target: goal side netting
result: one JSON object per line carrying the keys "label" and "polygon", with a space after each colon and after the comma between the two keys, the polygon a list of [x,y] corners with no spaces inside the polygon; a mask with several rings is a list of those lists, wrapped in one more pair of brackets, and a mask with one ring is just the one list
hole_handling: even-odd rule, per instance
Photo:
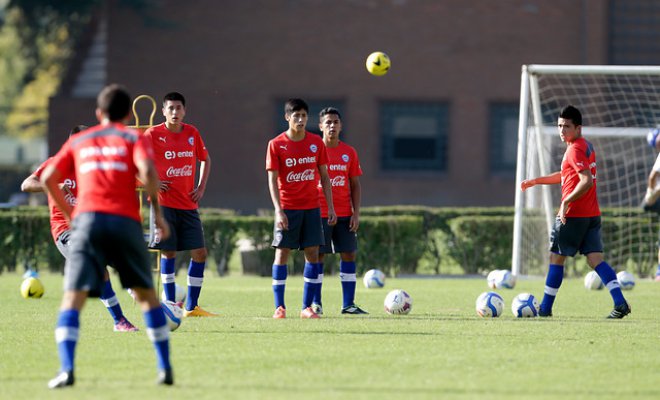
{"label": "goal side netting", "polygon": [[[559,185],[538,185],[522,193],[519,186],[522,180],[548,174],[559,170],[566,145],[560,140],[557,128],[557,117],[562,107],[571,104],[581,110],[583,117],[583,135],[594,145],[596,153],[598,198],[602,214],[602,235],[605,258],[617,271],[625,269],[643,276],[651,272],[657,263],[657,233],[655,229],[657,217],[642,211],[640,205],[646,190],[648,174],[655,159],[655,151],[648,146],[646,137],[649,131],[660,124],[660,66],[591,66],[525,65],[522,70],[521,85],[512,262],[512,272],[518,275],[544,275],[548,267],[549,234],[559,206],[561,194]],[[578,256],[567,263],[568,273],[582,273],[586,263],[583,257]]]}

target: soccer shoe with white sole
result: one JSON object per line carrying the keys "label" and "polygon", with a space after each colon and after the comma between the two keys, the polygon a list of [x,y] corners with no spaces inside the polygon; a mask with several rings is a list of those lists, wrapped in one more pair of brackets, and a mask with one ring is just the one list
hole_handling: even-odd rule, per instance
{"label": "soccer shoe with white sole", "polygon": [[627,315],[631,313],[631,309],[627,302],[625,302],[619,306],[615,306],[614,308],[608,316],[607,319],[621,319],[625,317]]}
{"label": "soccer shoe with white sole", "polygon": [[158,374],[156,383],[159,385],[173,385],[174,382],[172,369],[163,369],[158,371]]}
{"label": "soccer shoe with white sole", "polygon": [[301,311],[300,316],[303,319],[318,319],[320,318],[319,315],[314,312],[311,307],[307,307]]}
{"label": "soccer shoe with white sole", "polygon": [[124,317],[122,317],[118,323],[114,325],[114,331],[117,332],[135,332],[140,330],[131,323]]}
{"label": "soccer shoe with white sole", "polygon": [[344,314],[358,315],[361,314],[369,314],[368,312],[362,309],[358,306],[356,304],[352,304],[348,306],[343,308],[342,307],[341,313]]}
{"label": "soccer shoe with white sole", "polygon": [[283,306],[279,306],[275,311],[273,315],[273,318],[276,319],[285,319],[286,317],[286,310]]}
{"label": "soccer shoe with white sole", "polygon": [[214,317],[218,316],[218,314],[212,313],[202,309],[201,307],[197,306],[196,306],[191,310],[184,310],[184,317]]}
{"label": "soccer shoe with white sole", "polygon": [[313,303],[311,306],[312,310],[318,315],[322,315],[323,313],[323,308],[321,304],[317,303]]}
{"label": "soccer shoe with white sole", "polygon": [[73,386],[75,381],[73,371],[60,371],[55,377],[48,382],[48,388],[53,389],[59,388],[63,388],[69,386]]}

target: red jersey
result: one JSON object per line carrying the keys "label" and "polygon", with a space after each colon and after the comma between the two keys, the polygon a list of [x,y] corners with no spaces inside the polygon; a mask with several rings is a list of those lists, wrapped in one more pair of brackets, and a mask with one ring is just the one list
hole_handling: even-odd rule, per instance
{"label": "red jersey", "polygon": [[77,204],[73,212],[73,217],[85,212],[99,212],[128,217],[141,222],[138,198],[135,191],[137,169],[136,162],[154,157],[151,143],[144,136],[118,122],[96,126],[71,136],[55,156],[52,162],[55,168],[63,174],[74,169],[78,187]]}
{"label": "red jersey", "polygon": [[[350,178],[363,175],[356,150],[352,146],[340,141],[337,147],[326,147],[328,158],[328,172],[332,186],[332,194],[333,202],[337,217],[349,217],[353,215],[353,209],[350,182]],[[318,188],[322,217],[328,218],[328,208],[323,189],[319,182]]]}
{"label": "red jersey", "polygon": [[320,137],[307,131],[303,140],[293,141],[284,132],[268,142],[266,160],[266,170],[278,171],[278,187],[282,209],[293,210],[300,210],[320,208],[317,186],[320,176],[318,170],[319,166],[328,164],[328,159],[324,143]]}
{"label": "red jersey", "polygon": [[593,177],[594,184],[585,194],[575,201],[570,203],[566,213],[566,217],[591,217],[600,215],[600,211],[597,198],[596,187],[596,155],[592,144],[581,137],[568,144],[561,165],[561,178],[562,200],[566,198],[575,188],[579,181],[578,173],[589,168]]}
{"label": "red jersey", "polygon": [[[48,204],[50,212],[50,226],[53,239],[56,240],[64,232],[70,229],[62,211],[57,207],[52,197],[48,193]],[[70,171],[67,173],[62,174],[62,178],[59,183],[66,186],[68,189],[64,196],[66,201],[70,206],[75,207],[77,194],[77,188],[74,171]],[[53,156],[41,164],[33,174],[40,179],[44,170],[53,159]]]}
{"label": "red jersey", "polygon": [[160,180],[170,182],[169,190],[163,192],[159,191],[158,197],[160,205],[183,210],[193,210],[198,208],[198,204],[192,200],[190,193],[194,190],[197,161],[206,161],[208,156],[207,150],[198,130],[192,125],[183,123],[181,132],[176,133],[171,131],[162,123],[148,129],[144,134],[151,140],[155,159],[155,164]]}

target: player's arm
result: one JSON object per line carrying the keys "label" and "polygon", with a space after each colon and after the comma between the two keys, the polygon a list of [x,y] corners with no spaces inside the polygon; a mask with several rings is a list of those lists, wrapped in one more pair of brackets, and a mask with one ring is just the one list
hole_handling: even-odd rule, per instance
{"label": "player's arm", "polygon": [[353,214],[352,214],[349,227],[352,232],[357,232],[359,225],[359,219],[361,200],[361,186],[359,176],[353,176],[349,178],[351,197],[353,209]]}
{"label": "player's arm", "polygon": [[558,171],[547,175],[527,180],[523,180],[521,183],[521,190],[524,191],[529,188],[541,184],[547,185],[554,184],[561,184],[561,173],[562,172]]}
{"label": "player's arm", "polygon": [[53,165],[48,165],[41,176],[41,182],[42,186],[47,193],[50,194],[56,205],[62,212],[67,222],[70,222],[71,214],[73,210],[64,197],[63,191],[60,188],[59,182],[61,181],[61,172]]}
{"label": "player's arm", "polygon": [[21,187],[21,191],[24,192],[33,193],[44,192],[44,189],[39,178],[35,174],[31,174],[22,182]]}
{"label": "player's arm", "polygon": [[160,234],[161,240],[167,239],[170,235],[169,226],[165,220],[164,220],[158,200],[158,193],[160,185],[158,174],[152,160],[148,158],[135,160],[135,164],[138,170],[138,179],[143,183],[145,192],[147,193],[150,198],[155,215],[155,222],[158,229],[160,229]]}
{"label": "player's arm", "polygon": [[589,169],[584,169],[586,170],[579,171],[578,174],[579,181],[572,192],[565,197],[562,202],[560,206],[559,217],[562,223],[566,223],[565,214],[570,203],[575,201],[582,197],[593,185],[593,177]]}
{"label": "player's arm", "polygon": [[268,170],[268,180],[269,190],[272,202],[274,207],[275,217],[275,224],[277,229],[286,230],[288,229],[288,219],[281,206],[280,197],[277,180],[278,182],[279,171],[275,170]]}
{"label": "player's arm", "polygon": [[322,188],[326,201],[328,209],[328,224],[332,226],[336,223],[336,213],[335,213],[332,195],[332,186],[327,169],[327,165],[323,164],[318,166],[318,170],[320,175]]}
{"label": "player's arm", "polygon": [[194,202],[199,202],[204,195],[208,179],[210,173],[211,163],[211,158],[207,155],[206,160],[200,162],[200,174],[199,178],[198,185],[191,193],[191,197]]}

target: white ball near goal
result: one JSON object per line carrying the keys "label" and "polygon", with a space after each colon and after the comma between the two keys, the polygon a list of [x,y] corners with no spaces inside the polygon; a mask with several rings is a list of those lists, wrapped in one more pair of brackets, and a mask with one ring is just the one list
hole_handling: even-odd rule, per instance
{"label": "white ball near goal", "polygon": [[528,293],[521,293],[514,298],[512,302],[512,307],[511,307],[513,315],[518,318],[532,318],[538,316],[539,308],[539,304],[536,298],[532,294]]}
{"label": "white ball near goal", "polygon": [[585,275],[584,281],[584,285],[586,289],[591,290],[601,290],[604,286],[602,281],[598,274],[594,271],[592,270]]}
{"label": "white ball near goal", "polygon": [[635,278],[633,274],[627,271],[620,271],[617,275],[617,279],[622,290],[632,290],[635,286]]}
{"label": "white ball near goal", "polygon": [[488,286],[493,289],[503,289],[501,288],[510,289],[514,289],[516,282],[516,277],[508,270],[493,270],[488,274],[487,279]]}
{"label": "white ball near goal", "polygon": [[365,287],[370,289],[377,288],[382,288],[385,283],[385,274],[381,271],[377,269],[371,269],[364,274],[363,281]]}

